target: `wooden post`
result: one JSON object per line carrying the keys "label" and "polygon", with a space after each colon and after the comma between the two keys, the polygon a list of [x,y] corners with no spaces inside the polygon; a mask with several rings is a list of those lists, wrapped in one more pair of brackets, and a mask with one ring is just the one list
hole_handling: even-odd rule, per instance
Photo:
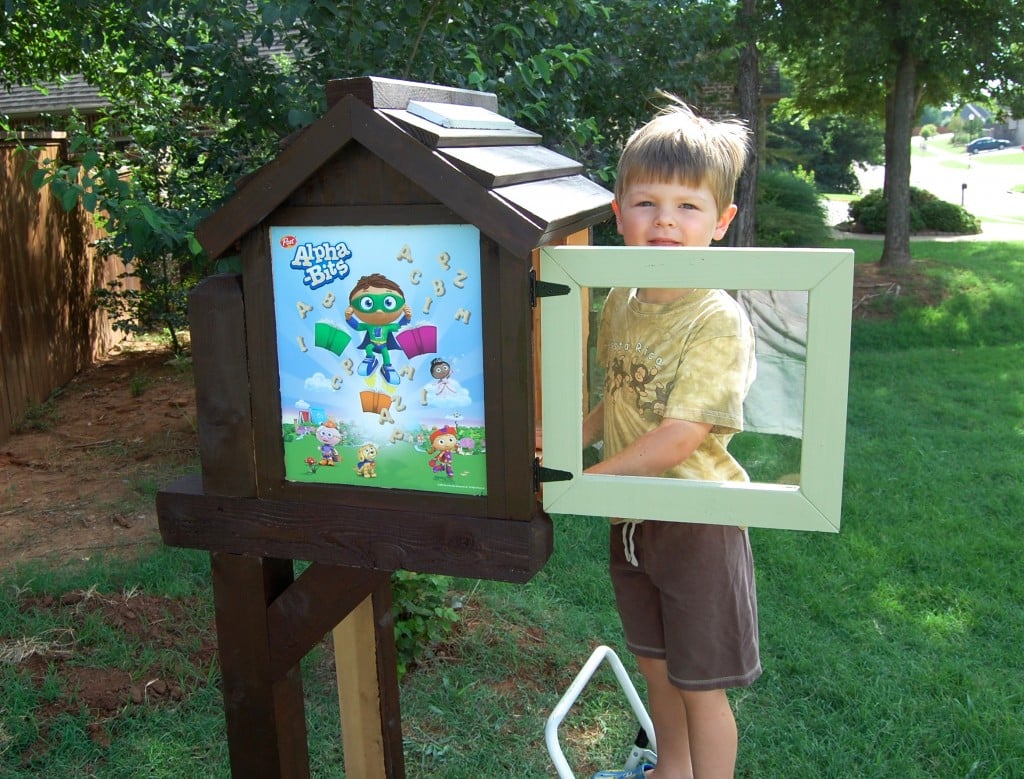
{"label": "wooden post", "polygon": [[[346,728],[344,741],[348,776],[405,779],[389,572],[313,563],[296,582],[292,558],[232,553],[214,547],[210,553],[231,773],[238,779],[308,779],[310,772],[300,660],[341,619],[336,647],[340,680],[345,678],[346,697],[341,699]],[[191,293],[190,310],[204,496],[253,500],[257,492],[246,346],[243,295],[239,277],[226,275],[207,278]],[[166,527],[170,513],[165,495],[157,500]]]}
{"label": "wooden post", "polygon": [[[304,778],[309,776],[303,691],[297,663],[282,676],[272,674],[268,624],[268,607],[294,580],[292,561],[211,552],[216,621],[231,766],[234,777]],[[256,496],[256,477],[252,446],[252,424],[245,335],[245,314],[240,278],[232,274],[207,278],[190,294],[190,318],[197,401],[198,434],[204,490],[208,495]]]}
{"label": "wooden post", "polygon": [[222,671],[222,684],[232,776],[237,778],[306,779],[310,776],[303,692],[299,664],[292,665],[282,676],[272,673],[267,607],[293,582],[292,562],[214,552],[211,556],[219,653]]}
{"label": "wooden post", "polygon": [[394,638],[390,583],[386,581],[349,614],[333,631],[346,776],[374,779],[403,779],[405,775],[401,727],[399,714],[397,666]]}

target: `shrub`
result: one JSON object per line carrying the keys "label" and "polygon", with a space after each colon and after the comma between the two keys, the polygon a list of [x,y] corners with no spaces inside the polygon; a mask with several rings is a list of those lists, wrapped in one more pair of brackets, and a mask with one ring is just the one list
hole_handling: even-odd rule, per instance
{"label": "shrub", "polygon": [[[861,231],[871,233],[884,233],[886,226],[886,216],[887,202],[883,195],[882,190],[876,188],[863,197],[850,203],[849,210],[851,219]],[[926,228],[920,212],[921,203],[936,199],[931,193],[911,187],[910,228],[913,233]]]}
{"label": "shrub", "polygon": [[937,199],[921,206],[921,216],[928,229],[951,233],[966,234],[976,234],[981,232],[980,220],[958,205]]}
{"label": "shrub", "polygon": [[[980,221],[960,206],[939,199],[929,192],[912,186],[910,192],[910,228],[913,233],[925,230],[963,234],[975,234],[980,232]],[[872,233],[884,233],[886,228],[886,214],[887,202],[881,190],[876,189],[859,199],[851,202],[849,209],[851,219],[861,231]]]}
{"label": "shrub", "polygon": [[392,575],[393,614],[395,625],[395,639],[398,658],[398,671],[401,678],[425,651],[449,637],[459,618],[457,612],[448,602],[449,578],[444,576],[422,574],[399,570]]}
{"label": "shrub", "polygon": [[803,247],[819,246],[830,238],[830,234],[826,219],[826,213],[816,189],[807,179],[780,169],[768,169],[759,173],[758,184],[756,231],[756,242],[758,246]]}
{"label": "shrub", "polygon": [[849,205],[849,216],[858,228],[866,232],[884,232],[886,217],[886,203],[881,191],[876,189],[870,192],[860,199],[852,201]]}

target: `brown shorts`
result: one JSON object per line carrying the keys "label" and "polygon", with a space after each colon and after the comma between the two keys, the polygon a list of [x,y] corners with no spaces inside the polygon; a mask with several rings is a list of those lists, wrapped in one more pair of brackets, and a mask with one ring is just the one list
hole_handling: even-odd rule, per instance
{"label": "brown shorts", "polygon": [[[752,556],[746,530],[737,527],[671,522],[649,521],[637,524],[612,525],[610,537],[610,573],[629,650],[638,656],[666,660],[670,682],[679,689],[696,691],[748,686],[760,676],[756,595]],[[637,567],[627,560],[630,526]]]}

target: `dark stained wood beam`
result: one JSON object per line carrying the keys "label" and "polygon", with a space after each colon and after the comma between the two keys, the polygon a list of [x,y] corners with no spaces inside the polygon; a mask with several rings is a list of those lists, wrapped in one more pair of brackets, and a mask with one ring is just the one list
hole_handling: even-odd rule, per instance
{"label": "dark stained wood beam", "polygon": [[526,583],[550,558],[553,542],[551,519],[537,506],[535,516],[528,521],[430,513],[432,506],[425,502],[421,511],[355,508],[325,503],[224,497],[204,494],[199,476],[188,476],[170,485],[156,495],[161,537],[170,546],[222,551],[263,557],[316,561],[324,564],[387,571],[404,570]]}

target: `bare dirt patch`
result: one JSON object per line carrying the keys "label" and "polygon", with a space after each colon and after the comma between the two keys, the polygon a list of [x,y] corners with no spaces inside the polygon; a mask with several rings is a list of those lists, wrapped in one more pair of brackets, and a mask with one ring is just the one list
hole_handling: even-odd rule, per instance
{"label": "bare dirt patch", "polygon": [[0,569],[33,560],[49,559],[56,563],[85,558],[97,553],[132,553],[159,540],[154,501],[155,491],[197,462],[194,389],[190,367],[173,360],[170,352],[147,344],[122,350],[80,373],[71,382],[30,413],[18,431],[0,446],[0,546],[4,551]]}
{"label": "bare dirt patch", "polygon": [[910,267],[895,269],[884,267],[876,263],[861,263],[854,266],[853,319],[886,319],[892,316],[898,305],[935,306],[941,303],[945,295],[944,288],[928,274],[929,262],[925,260],[916,260]]}

